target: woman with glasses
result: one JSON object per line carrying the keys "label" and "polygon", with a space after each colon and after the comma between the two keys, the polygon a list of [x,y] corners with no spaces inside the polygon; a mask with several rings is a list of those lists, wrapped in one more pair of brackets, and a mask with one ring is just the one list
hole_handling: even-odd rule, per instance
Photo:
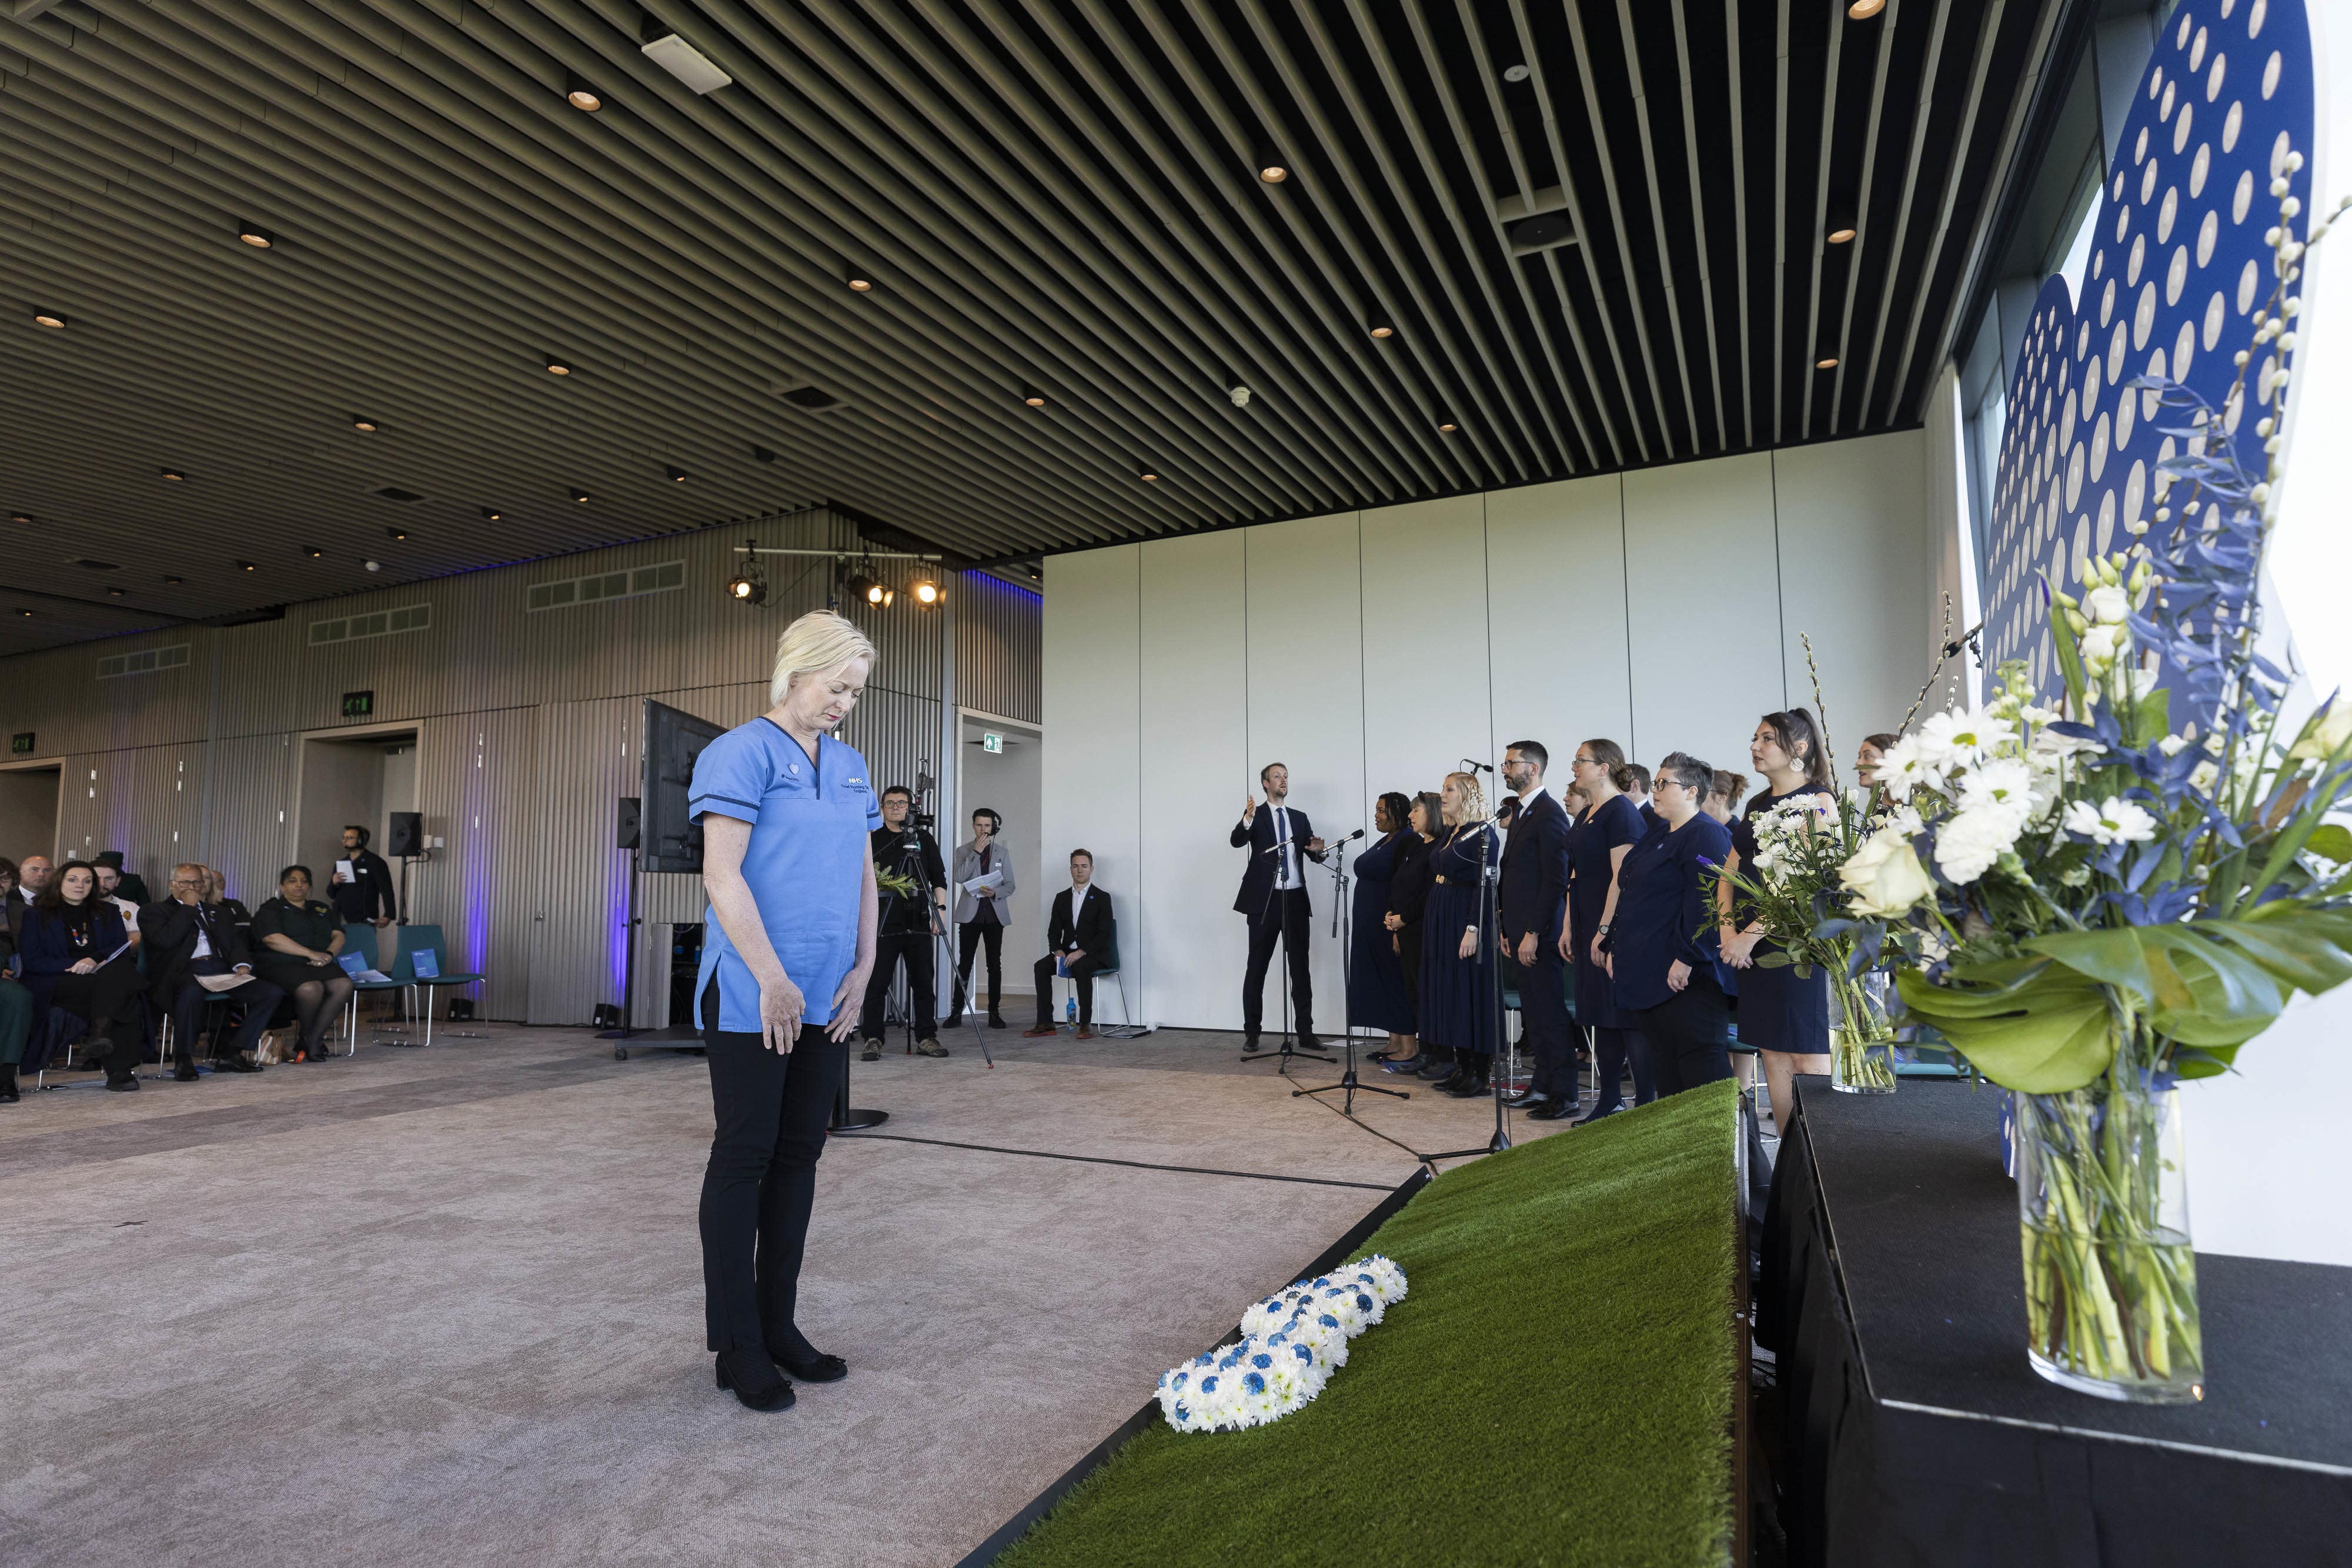
{"label": "woman with glasses", "polygon": [[1604,949],[1616,1003],[1633,1013],[1647,1046],[1659,1094],[1671,1094],[1732,1075],[1727,1053],[1729,1010],[1710,961],[1717,934],[1708,893],[1717,871],[1730,853],[1730,833],[1699,809],[1714,782],[1712,768],[1684,752],[1666,757],[1654,773],[1653,800],[1659,821],[1628,853],[1618,870],[1618,903]]}
{"label": "woman with glasses", "polygon": [[1631,1013],[1618,1003],[1604,963],[1603,944],[1612,928],[1619,896],[1618,875],[1625,858],[1648,830],[1624,784],[1632,779],[1621,747],[1611,739],[1591,739],[1580,744],[1570,766],[1575,793],[1588,803],[1573,818],[1569,841],[1570,865],[1570,921],[1560,943],[1562,956],[1573,963],[1576,1019],[1591,1035],[1595,1059],[1596,1103],[1580,1125],[1622,1109],[1622,1081],[1630,1059],[1638,1104],[1657,1097],[1648,1054]]}
{"label": "woman with glasses", "polygon": [[[1793,966],[1759,966],[1757,959],[1778,949],[1767,941],[1748,901],[1737,897],[1727,878],[1717,891],[1720,946],[1723,961],[1739,973],[1741,1040],[1756,1048],[1767,1080],[1776,1132],[1785,1132],[1793,1111],[1791,1080],[1794,1072],[1829,1073],[1827,976],[1817,967],[1801,977]],[[1766,787],[1749,800],[1733,830],[1729,872],[1754,862],[1759,849],[1752,824],[1756,815],[1792,799],[1815,798],[1824,810],[1833,809],[1827,755],[1815,717],[1802,707],[1763,715],[1751,738],[1750,758]]]}
{"label": "woman with glasses", "polygon": [[1481,874],[1499,865],[1502,844],[1480,786],[1474,774],[1455,772],[1446,776],[1440,794],[1445,831],[1431,851],[1432,889],[1424,917],[1420,1019],[1423,1040],[1450,1046],[1455,1053],[1456,1070],[1437,1083],[1438,1090],[1459,1099],[1488,1093],[1492,1058],[1498,1041],[1499,1020],[1495,998],[1496,936],[1487,925]]}

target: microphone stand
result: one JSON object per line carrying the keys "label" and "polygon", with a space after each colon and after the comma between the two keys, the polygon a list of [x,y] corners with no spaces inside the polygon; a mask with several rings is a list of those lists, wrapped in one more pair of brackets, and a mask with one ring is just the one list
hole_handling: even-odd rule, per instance
{"label": "microphone stand", "polygon": [[[1344,1091],[1342,1114],[1353,1118],[1353,1096],[1360,1091],[1409,1100],[1410,1092],[1360,1082],[1356,1061],[1356,1044],[1352,1031],[1351,998],[1343,975],[1342,1008],[1345,1067],[1342,1078],[1336,1083],[1292,1092],[1292,1098],[1318,1095],[1335,1091]],[[1329,868],[1335,879],[1334,934],[1339,937],[1344,970],[1350,962],[1351,912],[1347,865],[1347,839],[1339,841],[1336,863]]]}
{"label": "microphone stand", "polygon": [[[1287,920],[1280,919],[1279,933],[1282,964],[1277,984],[1282,1006],[1283,1025],[1280,1044],[1276,1051],[1244,1051],[1239,1060],[1248,1062],[1274,1060],[1278,1061],[1277,1074],[1286,1076],[1292,1059],[1313,1060],[1330,1063],[1332,1059],[1318,1052],[1295,1049],[1290,1027],[1292,975],[1287,937]],[[1270,877],[1265,902],[1260,913],[1260,922],[1274,909],[1279,889],[1279,862]],[[1259,855],[1279,852],[1286,841],[1278,839],[1265,849],[1255,852]],[[1270,803],[1259,809],[1272,810]]]}

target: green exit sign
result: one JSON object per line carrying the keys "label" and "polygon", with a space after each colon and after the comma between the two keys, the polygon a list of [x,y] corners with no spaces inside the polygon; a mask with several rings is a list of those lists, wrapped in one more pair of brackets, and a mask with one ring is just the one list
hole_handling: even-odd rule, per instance
{"label": "green exit sign", "polygon": [[373,694],[372,690],[344,693],[341,698],[341,716],[348,718],[363,718],[372,716],[373,709]]}
{"label": "green exit sign", "polygon": [[30,755],[36,750],[36,732],[14,732],[11,741],[11,753],[16,755]]}
{"label": "green exit sign", "polygon": [[1000,754],[1003,751],[1003,736],[1000,733],[983,732],[982,743],[984,753]]}

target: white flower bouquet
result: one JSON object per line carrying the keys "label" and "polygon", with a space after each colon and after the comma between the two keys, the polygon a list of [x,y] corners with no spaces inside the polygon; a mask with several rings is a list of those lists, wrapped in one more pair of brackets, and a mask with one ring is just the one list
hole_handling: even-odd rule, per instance
{"label": "white flower bouquet", "polygon": [[1304,1281],[1253,1306],[1244,1314],[1240,1342],[1209,1352],[1161,1375],[1155,1392],[1166,1421],[1180,1433],[1247,1428],[1278,1419],[1313,1399],[1347,1358],[1349,1340],[1382,1319],[1388,1305],[1405,1297],[1405,1274],[1393,1261],[1377,1253],[1325,1277]]}

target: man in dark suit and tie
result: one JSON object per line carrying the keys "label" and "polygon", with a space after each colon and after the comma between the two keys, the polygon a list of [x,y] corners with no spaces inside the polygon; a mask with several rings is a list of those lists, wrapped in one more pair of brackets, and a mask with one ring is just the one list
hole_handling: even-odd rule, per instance
{"label": "man in dark suit and tie", "polygon": [[1503,780],[1515,798],[1501,862],[1498,903],[1503,956],[1520,998],[1524,1034],[1533,1063],[1529,1087],[1509,1100],[1527,1108],[1531,1120],[1556,1120],[1573,1113],[1579,1103],[1578,1064],[1571,1040],[1559,945],[1566,915],[1570,822],[1563,806],[1542,787],[1549,754],[1541,744],[1525,740],[1510,744],[1504,756]]}
{"label": "man in dark suit and tie", "polygon": [[[217,997],[244,1006],[245,1019],[225,1049],[215,1038],[214,1055],[215,1066],[238,1072],[260,1070],[243,1056],[255,1045],[284,993],[278,987],[253,977],[247,938],[222,905],[205,901],[211,881],[205,866],[184,862],[173,868],[167,899],[141,907],[138,919],[152,1002],[172,1018],[177,1079],[193,1082],[197,1076],[194,1044],[206,1002]],[[197,976],[244,976],[240,982],[214,991],[200,984]]]}
{"label": "man in dark suit and tie", "polygon": [[1070,855],[1071,887],[1056,894],[1050,910],[1046,954],[1034,966],[1034,974],[1038,1012],[1036,1026],[1026,1034],[1042,1037],[1055,1032],[1052,1019],[1053,982],[1058,969],[1073,981],[1077,1005],[1077,1039],[1091,1039],[1092,979],[1097,971],[1118,967],[1115,918],[1108,893],[1091,886],[1093,859],[1089,851],[1079,848]]}
{"label": "man in dark suit and tie", "polygon": [[1248,849],[1250,855],[1234,908],[1249,921],[1249,954],[1243,995],[1245,1051],[1259,1049],[1265,976],[1278,941],[1286,945],[1299,1047],[1312,1050],[1320,1045],[1312,1030],[1312,997],[1308,940],[1311,908],[1305,879],[1305,861],[1323,861],[1326,844],[1314,831],[1305,812],[1286,806],[1287,773],[1285,764],[1274,763],[1261,770],[1265,804],[1247,798],[1244,817],[1230,834],[1233,847]]}

